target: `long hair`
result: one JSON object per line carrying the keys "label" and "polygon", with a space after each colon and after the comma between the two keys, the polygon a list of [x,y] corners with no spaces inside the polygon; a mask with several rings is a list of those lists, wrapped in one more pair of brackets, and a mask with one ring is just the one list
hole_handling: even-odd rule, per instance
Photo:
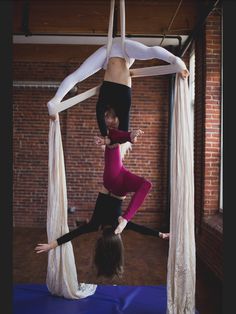
{"label": "long hair", "polygon": [[114,234],[114,228],[110,227],[104,229],[101,237],[97,241],[95,247],[94,263],[96,267],[97,273],[97,277],[103,276],[108,278],[112,278],[116,276],[121,277],[123,272],[124,256],[124,249],[122,240],[120,235]]}
{"label": "long hair", "polygon": [[[129,156],[129,154],[132,149],[132,143],[128,142],[127,142],[120,144],[120,147],[121,157],[123,161],[127,153]],[[118,117],[115,111],[112,106],[107,106],[106,113],[105,111],[105,116],[109,116],[113,118],[113,119],[118,118]],[[118,123],[117,127],[118,129],[119,122]],[[105,149],[105,146],[102,148]],[[119,121],[119,119],[117,120]]]}

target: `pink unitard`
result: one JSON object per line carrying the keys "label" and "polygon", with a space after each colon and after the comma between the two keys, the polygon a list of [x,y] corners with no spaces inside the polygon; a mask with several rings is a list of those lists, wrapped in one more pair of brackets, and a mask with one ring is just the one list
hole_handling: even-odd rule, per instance
{"label": "pink unitard", "polygon": [[[103,178],[103,183],[106,189],[110,192],[118,196],[124,196],[130,192],[134,192],[134,193],[128,207],[122,217],[128,221],[132,219],[138,209],[142,204],[149,191],[151,188],[151,182],[142,177],[136,175],[127,170],[123,165],[120,150],[120,145],[111,148],[106,145],[105,154],[105,164]],[[114,129],[110,129],[108,135],[112,143],[123,143],[127,141],[131,142],[130,132],[122,131]]]}

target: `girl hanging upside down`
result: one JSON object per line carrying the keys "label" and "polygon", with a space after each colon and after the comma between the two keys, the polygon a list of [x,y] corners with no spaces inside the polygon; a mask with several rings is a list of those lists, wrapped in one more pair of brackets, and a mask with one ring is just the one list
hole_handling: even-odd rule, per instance
{"label": "girl hanging upside down", "polygon": [[[98,239],[95,247],[94,262],[97,269],[97,276],[114,277],[115,275],[120,276],[123,272],[123,266],[124,260],[123,253],[124,249],[120,234],[124,228],[138,232],[142,234],[168,239],[170,233],[165,233],[136,224],[130,221],[143,202],[151,187],[151,183],[147,180],[143,178],[133,174],[123,167],[120,151],[120,147],[119,143],[126,141],[136,142],[138,136],[144,133],[140,130],[130,132],[120,131],[117,129],[118,125],[118,119],[115,115],[114,111],[111,109],[105,113],[105,119],[109,132],[107,138],[95,137],[95,141],[97,145],[106,145],[105,152],[105,163],[103,179],[104,181],[104,186],[99,193],[96,203],[95,209],[89,222],[82,225],[48,244],[38,244],[35,249],[36,253],[48,252],[50,250],[71,240],[75,237],[85,233],[96,231],[102,228],[102,234]],[[123,200],[128,192],[135,192],[126,211],[122,216],[121,205]]]}
{"label": "girl hanging upside down", "polygon": [[[102,276],[110,278],[117,276],[121,276],[123,272],[124,256],[124,249],[121,234],[115,234],[114,231],[117,227],[118,221],[118,217],[120,217],[122,212],[122,202],[124,198],[120,198],[110,194],[108,194],[107,190],[103,187],[99,193],[96,202],[95,208],[92,216],[89,222],[82,225],[48,244],[38,244],[35,248],[36,253],[48,252],[50,250],[69,241],[80,235],[92,232],[98,232],[98,238],[95,245],[94,261],[97,271],[97,276]],[[125,230],[132,230],[141,234],[149,236],[158,237],[164,239],[168,239],[170,234],[163,233],[158,230],[149,228],[129,221],[126,226]]]}
{"label": "girl hanging upside down", "polygon": [[138,209],[142,204],[144,200],[151,188],[151,182],[128,171],[123,165],[120,149],[120,144],[124,143],[128,141],[132,143],[136,141],[137,137],[144,133],[140,130],[130,132],[118,130],[119,120],[116,116],[113,109],[109,109],[105,115],[105,119],[108,130],[108,138],[95,137],[95,143],[98,145],[106,145],[105,150],[105,164],[103,176],[103,186],[112,194],[123,198],[127,193],[134,192],[128,207],[124,214],[118,218],[119,224],[114,233],[121,233],[125,227],[128,221],[132,219]]}

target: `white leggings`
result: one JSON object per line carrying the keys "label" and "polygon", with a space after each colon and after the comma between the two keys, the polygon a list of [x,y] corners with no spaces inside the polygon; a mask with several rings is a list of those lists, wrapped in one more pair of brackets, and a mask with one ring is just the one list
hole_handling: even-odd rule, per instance
{"label": "white leggings", "polygon": [[[60,85],[53,99],[49,102],[48,106],[50,115],[50,104],[54,107],[57,103],[61,102],[65,95],[79,82],[84,80],[106,66],[107,56],[106,57],[107,51],[105,45],[97,50],[83,62],[79,68],[71,74],[64,79]],[[178,65],[179,72],[186,69],[185,63],[178,57],[168,51],[164,48],[159,46],[155,46],[149,47],[139,42],[128,39],[125,39],[125,51],[129,59],[129,66],[131,66],[135,59],[140,60],[147,60],[156,58],[168,62],[166,63],[174,64]],[[115,41],[112,46],[109,57],[120,57],[125,58],[121,46],[121,42]]]}

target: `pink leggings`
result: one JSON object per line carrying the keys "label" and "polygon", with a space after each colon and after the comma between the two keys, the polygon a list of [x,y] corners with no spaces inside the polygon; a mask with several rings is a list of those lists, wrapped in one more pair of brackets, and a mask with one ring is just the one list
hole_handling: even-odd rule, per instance
{"label": "pink leggings", "polygon": [[122,217],[129,221],[135,214],[138,209],[143,203],[145,198],[150,190],[152,185],[151,182],[142,177],[136,175],[127,170],[123,165],[120,152],[120,147],[118,146],[113,148],[106,147],[105,152],[105,165],[103,177],[103,183],[106,189],[112,193],[118,196],[124,196],[130,192],[134,192],[130,202],[127,209]]}

